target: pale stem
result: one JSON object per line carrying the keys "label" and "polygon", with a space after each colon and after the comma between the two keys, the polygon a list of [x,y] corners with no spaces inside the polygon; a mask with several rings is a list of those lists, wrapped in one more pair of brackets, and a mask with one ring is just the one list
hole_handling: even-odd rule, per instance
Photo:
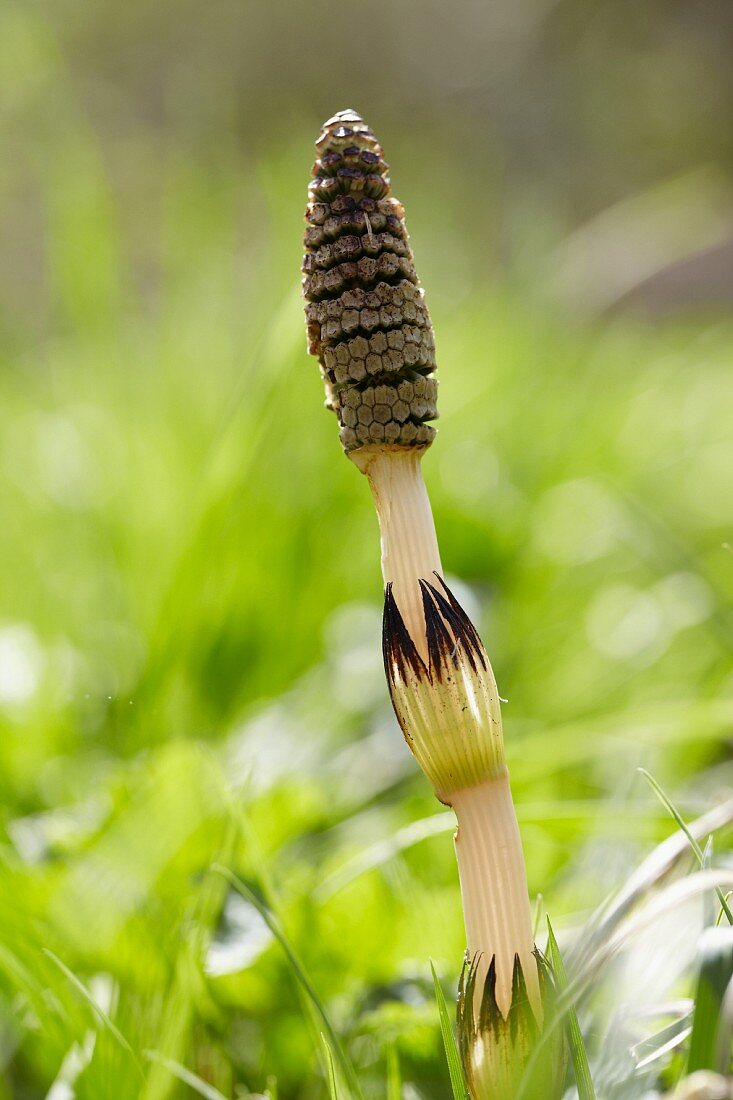
{"label": "pale stem", "polygon": [[505,1016],[512,1002],[512,978],[515,954],[519,955],[531,1004],[537,1018],[541,1020],[542,1010],[532,931],[532,921],[521,840],[507,775],[451,794],[451,803],[458,819],[458,828],[455,838],[469,959],[480,953],[479,971],[476,986],[476,1006],[480,1001],[483,984],[492,956],[496,958],[496,996],[498,1007]]}
{"label": "pale stem", "polygon": [[[451,792],[450,800],[458,819],[456,846],[469,956],[480,954],[477,1003],[492,956],[496,958],[497,981],[496,994],[498,1007],[506,1015],[511,1004],[514,958],[519,955],[530,1000],[538,1021],[543,1018],[532,932],[532,922],[521,841],[507,775],[474,786]],[[427,663],[427,645],[424,614],[419,578],[430,580],[442,571],[432,512],[421,470],[422,449],[364,447],[349,456],[369,480],[380,524],[384,583],[391,583],[397,606],[419,653]]]}
{"label": "pale stem", "polygon": [[373,495],[380,525],[382,570],[385,583],[391,583],[394,597],[406,626],[421,656],[427,661],[427,648],[422,598],[418,582],[420,578],[433,582],[435,572],[443,576],[432,511],[421,471],[422,448],[381,448],[363,448],[351,456],[359,468],[367,475]]}

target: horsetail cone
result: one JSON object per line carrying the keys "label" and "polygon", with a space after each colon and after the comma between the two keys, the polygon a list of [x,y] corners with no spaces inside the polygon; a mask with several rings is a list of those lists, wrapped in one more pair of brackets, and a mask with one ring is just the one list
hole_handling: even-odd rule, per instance
{"label": "horsetail cone", "polygon": [[427,422],[436,418],[437,383],[432,376],[435,366],[433,330],[417,277],[405,227],[403,206],[391,195],[387,164],[374,134],[354,111],[346,110],[326,122],[316,144],[318,154],[309,191],[303,265],[309,351],[319,358],[329,406],[338,416],[342,444],[347,453],[368,445],[389,444],[409,448],[429,446],[436,432]]}
{"label": "horsetail cone", "polygon": [[[521,1062],[528,1044],[514,1044],[517,1026],[542,1027],[545,998],[534,947],[525,868],[504,753],[499,696],[489,660],[476,629],[444,581],[431,507],[422,475],[421,460],[437,433],[429,421],[437,418],[434,337],[407,237],[402,206],[392,195],[381,145],[359,115],[348,109],[326,122],[316,144],[318,153],[309,190],[303,280],[309,351],[319,359],[328,407],[337,414],[344,452],[368,478],[379,519],[385,592],[383,650],[386,675],[395,712],[407,742],[439,798],[455,810],[459,825],[455,839],[466,928],[471,1010],[467,1011],[465,990],[459,1015],[461,1049],[473,1100],[505,1100],[500,1070],[512,1050]],[[483,1029],[487,1002],[504,1023],[513,1043],[510,1053],[499,1031]]]}

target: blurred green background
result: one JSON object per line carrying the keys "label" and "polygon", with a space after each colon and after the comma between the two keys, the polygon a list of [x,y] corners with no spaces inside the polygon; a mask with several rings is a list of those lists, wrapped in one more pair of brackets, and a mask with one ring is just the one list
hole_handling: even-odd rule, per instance
{"label": "blurred green background", "polygon": [[[343,457],[305,341],[299,287],[302,217],[315,137],[324,118],[349,105],[361,110],[384,144],[435,324],[441,383],[439,437],[424,463],[449,580],[480,624],[506,704],[506,737],[533,895],[541,891],[560,930],[572,928],[671,827],[636,767],[649,767],[690,816],[718,801],[731,787],[733,407],[733,8],[727,0],[416,2],[88,2],[4,0],[0,12],[0,828],[0,1100],[84,1100],[264,1094],[295,1100],[326,1096],[318,1039],[279,944],[212,865],[227,865],[276,911],[357,1066],[368,1096],[383,1097],[386,1059],[398,1053],[406,1100],[448,1095],[428,958],[454,990],[464,944],[450,826],[404,746],[387,701],[381,669],[379,539],[366,483]],[[689,954],[681,944],[672,973],[616,978],[616,993],[634,1004],[682,977]]]}

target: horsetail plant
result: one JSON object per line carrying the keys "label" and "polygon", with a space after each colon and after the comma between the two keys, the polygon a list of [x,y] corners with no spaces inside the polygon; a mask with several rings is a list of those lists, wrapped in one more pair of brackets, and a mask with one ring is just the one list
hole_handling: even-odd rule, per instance
{"label": "horsetail plant", "polygon": [[319,359],[328,407],[337,414],[343,450],[370,482],[379,522],[384,583],[383,657],[392,702],[406,741],[442,803],[453,807],[458,823],[455,841],[468,946],[458,1001],[458,1040],[471,1100],[513,1100],[520,1095],[550,1100],[561,1095],[566,1055],[561,1027],[538,1044],[553,990],[549,966],[535,948],[524,860],[505,759],[499,697],[490,662],[477,631],[444,581],[432,512],[421,470],[421,458],[435,437],[437,387],[434,335],[408,241],[402,205],[393,197],[381,146],[359,115],[347,109],[326,122],[319,137],[307,209],[303,271],[309,351]]}

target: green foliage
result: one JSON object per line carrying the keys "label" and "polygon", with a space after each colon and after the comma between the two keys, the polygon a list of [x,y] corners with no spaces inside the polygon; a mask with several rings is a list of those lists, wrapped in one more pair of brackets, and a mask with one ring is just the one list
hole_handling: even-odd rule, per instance
{"label": "green foliage", "polygon": [[[302,108],[302,125],[274,99],[275,130],[240,142],[236,125],[242,106],[217,58],[192,91],[194,67],[174,45],[176,33],[198,35],[202,21],[146,6],[101,7],[97,34],[78,4],[42,7],[10,1],[0,10],[0,68],[4,137],[0,190],[0,324],[0,1100],[69,1095],[78,1100],[188,1100],[192,1095],[317,1100],[328,1094],[319,1032],[326,1033],[343,1097],[352,1072],[366,1098],[443,1100],[448,1080],[427,959],[457,978],[465,944],[448,814],[439,811],[403,744],[387,705],[378,648],[381,593],[376,525],[365,482],[342,456],[305,343],[297,274],[310,140],[342,92],[332,86]],[[385,139],[435,322],[441,381],[439,439],[424,461],[447,571],[464,580],[507,703],[507,750],[533,894],[540,890],[563,926],[578,925],[670,830],[666,812],[631,780],[637,765],[653,771],[690,821],[729,783],[731,596],[730,526],[733,330],[725,317],[644,321],[628,312],[584,314],[558,300],[552,277],[569,242],[557,208],[541,220],[525,193],[500,212],[497,183],[395,121]],[[628,1005],[691,996],[695,985],[660,909],[654,910],[666,954],[631,997],[607,954],[598,996],[588,991],[586,1043],[599,1097],[616,1099],[607,1083],[624,1080],[625,1100],[672,1085],[684,1066],[685,1039],[638,1075],[628,1052],[652,1033]],[[566,956],[571,983],[595,981],[600,947],[581,936]],[[647,870],[616,897],[624,914],[656,877]],[[301,964],[324,1016],[299,998],[291,958]],[[147,73],[128,99],[125,72]],[[476,146],[475,134],[458,128],[456,143]],[[612,939],[618,954],[634,939]]]}
{"label": "green foliage", "polygon": [[283,949],[289,965],[306,1001],[306,1008],[312,1009],[319,1022],[326,1030],[326,1035],[320,1033],[326,1056],[328,1081],[333,1100],[337,1100],[336,1078],[332,1047],[336,1050],[341,1068],[356,1100],[360,1100],[361,1090],[354,1069],[342,1048],[334,1029],[315,989],[278,921],[263,902],[240,880],[226,869],[215,865],[212,870],[222,873],[236,891],[254,907],[263,919],[268,928]]}

